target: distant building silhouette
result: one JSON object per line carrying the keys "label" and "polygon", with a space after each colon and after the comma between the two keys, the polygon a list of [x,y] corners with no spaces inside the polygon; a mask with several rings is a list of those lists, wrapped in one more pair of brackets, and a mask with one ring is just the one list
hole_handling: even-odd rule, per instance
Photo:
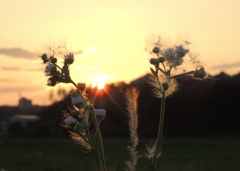
{"label": "distant building silhouette", "polygon": [[19,113],[24,113],[29,110],[31,110],[32,106],[32,101],[22,97],[23,98],[20,98],[18,107]]}

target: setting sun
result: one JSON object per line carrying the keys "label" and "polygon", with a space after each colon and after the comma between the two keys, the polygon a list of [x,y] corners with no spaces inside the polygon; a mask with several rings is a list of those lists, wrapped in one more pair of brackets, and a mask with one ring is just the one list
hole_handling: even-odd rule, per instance
{"label": "setting sun", "polygon": [[92,83],[92,88],[97,87],[99,89],[103,89],[105,86],[105,79],[102,77],[98,77],[100,78],[95,78],[93,84]]}

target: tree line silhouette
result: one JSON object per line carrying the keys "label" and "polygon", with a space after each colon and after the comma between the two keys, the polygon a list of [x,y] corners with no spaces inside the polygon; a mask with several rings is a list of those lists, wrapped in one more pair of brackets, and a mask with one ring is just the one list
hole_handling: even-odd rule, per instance
{"label": "tree line silhouette", "polygon": [[[240,74],[230,76],[224,73],[221,73],[203,80],[197,80],[187,75],[177,78],[179,86],[178,91],[166,99],[166,106],[164,128],[164,136],[201,136],[230,134],[237,135],[240,133],[240,107],[239,103],[240,91]],[[128,116],[125,98],[125,90],[132,87],[136,87],[139,89],[138,108],[139,122],[138,133],[140,137],[151,137],[156,136],[157,132],[159,118],[161,99],[154,97],[147,80],[147,74],[133,81],[129,84],[122,82],[105,85],[105,90],[99,91],[94,107],[107,110],[105,119],[101,123],[101,130],[104,137],[124,137],[128,136]],[[32,130],[27,133],[34,136],[67,136],[69,131],[59,125],[62,120],[62,114],[64,110],[68,111],[71,106],[71,99],[68,94],[64,99],[49,106],[42,107],[38,115],[41,119],[35,123],[32,123],[26,128]],[[13,115],[13,112],[16,112],[16,107],[10,107],[2,106],[0,109],[0,120]],[[12,127],[10,133],[16,133]],[[18,131],[19,135],[22,133]]]}

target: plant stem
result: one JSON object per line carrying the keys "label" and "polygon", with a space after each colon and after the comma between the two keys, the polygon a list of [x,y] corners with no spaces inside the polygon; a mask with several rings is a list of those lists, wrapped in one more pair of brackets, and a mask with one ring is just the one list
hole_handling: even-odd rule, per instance
{"label": "plant stem", "polygon": [[[99,159],[100,168],[103,168],[103,171],[107,171],[105,159],[104,150],[102,138],[101,133],[99,126],[99,124],[95,115],[93,111],[90,111],[90,113],[92,117],[95,127],[97,135],[97,138],[99,142],[98,144],[99,146],[99,153],[101,153],[96,155],[100,156]],[[74,81],[70,80],[70,81],[77,89],[78,90],[79,90],[77,85]],[[90,135],[89,135],[90,139],[89,139],[91,142],[90,138],[91,139]],[[93,147],[94,147],[92,142],[91,143]]]}
{"label": "plant stem", "polygon": [[186,72],[181,74],[175,75],[170,77],[170,79],[178,77],[183,75],[190,74],[194,74],[196,72],[194,71],[188,71],[190,72]]}
{"label": "plant stem", "polygon": [[106,167],[105,158],[103,144],[101,133],[99,127],[99,123],[98,125],[97,119],[94,113],[92,111],[91,113],[93,120],[95,126],[98,139],[99,143],[99,149],[101,150],[99,150],[101,154],[100,154],[102,158],[100,162],[100,164],[102,164],[105,171],[107,171]]}
{"label": "plant stem", "polygon": [[156,144],[156,148],[152,163],[152,164],[154,171],[156,170],[157,160],[159,154],[159,152],[161,156],[162,150],[163,136],[162,132],[163,133],[164,118],[165,108],[165,91],[163,91],[161,101],[160,117],[159,123],[158,134]]}

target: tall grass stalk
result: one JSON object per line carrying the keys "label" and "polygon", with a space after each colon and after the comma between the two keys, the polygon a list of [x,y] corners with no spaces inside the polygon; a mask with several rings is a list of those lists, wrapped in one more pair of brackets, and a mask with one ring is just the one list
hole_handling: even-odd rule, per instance
{"label": "tall grass stalk", "polygon": [[129,171],[135,171],[135,168],[137,164],[138,158],[138,153],[137,148],[136,150],[139,140],[137,131],[138,125],[138,115],[137,108],[138,110],[137,101],[139,94],[137,88],[131,88],[133,89],[128,89],[125,94],[127,103],[127,107],[129,115],[128,120],[129,130],[130,140],[130,144],[128,147],[128,149],[130,153],[131,158],[129,162],[128,160],[126,163],[127,167],[126,170]]}

